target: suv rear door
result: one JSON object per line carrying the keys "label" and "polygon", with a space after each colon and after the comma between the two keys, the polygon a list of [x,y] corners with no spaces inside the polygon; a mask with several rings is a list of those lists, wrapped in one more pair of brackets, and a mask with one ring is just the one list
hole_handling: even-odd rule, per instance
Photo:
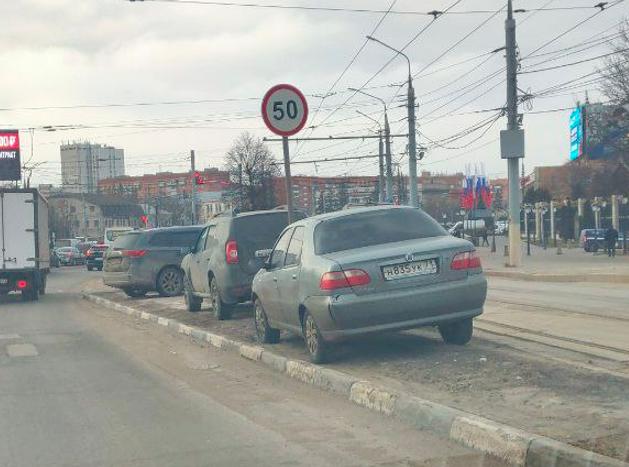
{"label": "suv rear door", "polygon": [[238,258],[240,267],[243,273],[252,278],[263,265],[264,259],[254,257],[257,250],[269,249],[273,248],[278,236],[288,224],[288,220],[287,213],[283,211],[270,211],[262,213],[242,216],[234,218],[232,229],[238,248]]}
{"label": "suv rear door", "polygon": [[217,252],[216,223],[206,227],[201,238],[197,244],[197,250],[194,254],[189,264],[190,270],[190,278],[192,285],[194,291],[200,293],[209,293],[209,287],[208,274],[211,260]]}
{"label": "suv rear door", "polygon": [[135,252],[140,251],[139,247],[143,242],[144,233],[138,232],[130,232],[118,237],[114,242],[111,249],[107,251],[105,256],[104,269],[105,272],[125,272],[129,271],[131,258],[136,257],[127,255],[126,252]]}

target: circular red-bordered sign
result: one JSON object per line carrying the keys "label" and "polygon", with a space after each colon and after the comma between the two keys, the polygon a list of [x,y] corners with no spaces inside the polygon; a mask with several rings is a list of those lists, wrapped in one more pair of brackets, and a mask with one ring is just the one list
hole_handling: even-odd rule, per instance
{"label": "circular red-bordered sign", "polygon": [[308,107],[306,99],[302,92],[294,86],[287,84],[278,84],[269,89],[266,93],[263,99],[261,108],[264,121],[269,130],[278,135],[283,136],[291,136],[301,131],[307,122],[308,114]]}

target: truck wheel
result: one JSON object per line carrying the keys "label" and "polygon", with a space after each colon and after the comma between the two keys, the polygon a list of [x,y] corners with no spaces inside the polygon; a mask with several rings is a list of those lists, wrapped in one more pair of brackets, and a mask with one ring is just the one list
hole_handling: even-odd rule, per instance
{"label": "truck wheel", "polygon": [[231,318],[232,314],[232,306],[227,304],[222,301],[216,279],[213,276],[210,282],[210,299],[215,318],[218,320],[226,320]]}
{"label": "truck wheel", "polygon": [[26,302],[31,301],[37,301],[39,298],[39,290],[36,288],[27,288],[29,289],[24,289],[22,292],[22,301]]}
{"label": "truck wheel", "polygon": [[439,325],[438,328],[444,342],[448,344],[463,345],[467,344],[471,339],[473,332],[473,321],[471,317],[460,321]]}
{"label": "truck wheel", "polygon": [[159,274],[157,278],[156,288],[160,296],[165,297],[171,297],[181,295],[184,287],[182,271],[175,267],[165,267]]}

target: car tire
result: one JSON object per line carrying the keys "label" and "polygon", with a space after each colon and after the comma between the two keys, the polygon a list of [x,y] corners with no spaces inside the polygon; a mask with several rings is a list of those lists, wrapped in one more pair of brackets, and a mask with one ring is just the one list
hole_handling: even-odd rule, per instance
{"label": "car tire", "polygon": [[473,319],[471,318],[440,325],[438,327],[439,331],[444,342],[448,344],[461,345],[467,344],[471,339],[473,332]]}
{"label": "car tire", "polygon": [[142,297],[146,295],[147,291],[143,289],[131,288],[125,288],[123,290],[127,296],[131,297],[132,298],[137,298]]}
{"label": "car tire", "polygon": [[45,295],[46,293],[46,287],[47,279],[46,275],[42,275],[40,280],[40,284],[38,292],[39,292],[39,295]]}
{"label": "car tire", "polygon": [[158,275],[156,283],[156,289],[160,296],[165,297],[171,297],[181,295],[183,291],[184,287],[183,275],[182,271],[178,268],[170,266],[163,269]]}
{"label": "car tire", "polygon": [[328,345],[323,338],[318,326],[310,313],[306,311],[303,318],[302,330],[306,348],[312,363],[323,363],[329,360],[329,352]]}
{"label": "car tire", "polygon": [[190,285],[186,282],[184,288],[184,299],[186,307],[189,312],[197,312],[201,310],[201,306],[203,301],[202,298],[195,296],[192,291]]}
{"label": "car tire", "polygon": [[599,246],[597,242],[596,242],[592,244],[591,251],[595,253],[598,252],[599,248]]}
{"label": "car tire", "polygon": [[102,268],[104,267],[101,266],[97,267],[98,272],[99,271],[102,271],[104,269]]}
{"label": "car tire", "polygon": [[210,281],[209,293],[210,297],[211,305],[214,315],[217,320],[225,320],[230,319],[232,315],[232,311],[233,307],[223,302],[220,293],[216,279],[213,276]]}
{"label": "car tire", "polygon": [[260,300],[256,299],[254,302],[254,319],[257,341],[260,343],[274,344],[279,342],[280,338],[280,330],[275,328],[270,327],[266,313]]}
{"label": "car tire", "polygon": [[87,269],[88,271],[92,271],[93,269],[93,267],[89,265],[88,264]]}

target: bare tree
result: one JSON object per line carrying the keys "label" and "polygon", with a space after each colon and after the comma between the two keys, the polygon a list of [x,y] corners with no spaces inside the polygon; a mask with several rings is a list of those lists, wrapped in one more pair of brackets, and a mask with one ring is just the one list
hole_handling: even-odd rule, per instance
{"label": "bare tree", "polygon": [[246,210],[267,209],[275,206],[275,201],[272,178],[281,174],[278,163],[262,140],[245,131],[235,141],[225,157],[225,164],[233,184],[236,188],[235,194],[241,209]]}
{"label": "bare tree", "polygon": [[613,42],[612,49],[615,54],[605,59],[605,67],[599,71],[603,79],[600,87],[602,92],[612,103],[620,105],[629,103],[629,20],[626,19],[619,28],[619,37]]}

